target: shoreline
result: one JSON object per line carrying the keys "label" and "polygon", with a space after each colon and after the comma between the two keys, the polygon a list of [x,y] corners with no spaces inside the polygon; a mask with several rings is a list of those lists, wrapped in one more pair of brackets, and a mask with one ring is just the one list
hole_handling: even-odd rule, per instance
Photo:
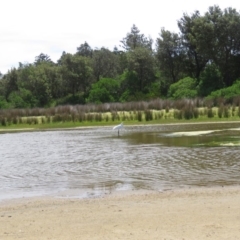
{"label": "shoreline", "polygon": [[[34,127],[36,128],[11,128],[3,129],[5,128],[0,128],[0,133],[5,133],[24,132],[29,132],[48,131],[54,131],[79,130],[83,129],[100,128],[111,128],[120,122],[116,122],[118,123],[115,123],[103,125],[76,126],[68,127],[58,127],[40,128]],[[124,121],[123,124],[124,126],[131,127],[151,126],[155,126],[176,125],[187,125],[206,124],[219,124],[236,123],[240,123],[240,120],[232,120],[226,121],[228,120],[224,120],[222,121],[192,121],[186,122],[188,121],[180,122],[175,122],[165,123],[167,122],[159,123],[147,123],[149,122],[136,124],[137,123],[130,123],[124,124]]]}
{"label": "shoreline", "polygon": [[48,197],[40,197],[17,199],[0,203],[0,239],[7,239],[11,240],[20,238],[25,239],[126,239],[177,239],[240,239],[240,186],[228,186],[226,187],[197,187],[186,189],[178,189],[159,192],[141,192],[135,191],[124,193],[111,194],[96,198],[81,199]]}

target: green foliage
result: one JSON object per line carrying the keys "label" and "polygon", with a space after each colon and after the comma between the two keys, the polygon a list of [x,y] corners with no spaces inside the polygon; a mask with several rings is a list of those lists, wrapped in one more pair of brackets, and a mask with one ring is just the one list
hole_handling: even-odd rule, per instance
{"label": "green foliage", "polygon": [[61,62],[60,73],[62,78],[65,91],[65,94],[70,94],[74,95],[79,92],[84,92],[82,93],[86,94],[92,82],[92,77],[93,71],[91,65],[91,61],[89,58],[79,55],[66,54],[62,56]]}
{"label": "green foliage", "polygon": [[148,94],[150,94],[150,90],[151,86],[156,80],[155,73],[155,64],[153,55],[151,51],[147,48],[142,47],[138,47],[130,51],[126,54],[127,58],[126,57],[127,64],[126,66],[127,68],[119,77],[121,85],[121,96],[120,101],[127,101],[145,99]]}
{"label": "green foliage", "polygon": [[53,63],[48,55],[46,54],[41,53],[40,55],[35,57],[35,61],[34,64],[36,65],[40,64],[44,62],[51,63]]}
{"label": "green foliage", "polygon": [[76,93],[78,94],[69,94],[65,96],[62,98],[57,99],[56,104],[57,105],[64,105],[73,104],[71,105],[80,104],[84,104],[86,103],[84,97],[85,96],[81,93]]}
{"label": "green foliage", "polygon": [[148,121],[152,121],[153,119],[153,111],[151,110],[145,110],[144,114],[145,112],[145,120]]}
{"label": "green foliage", "polygon": [[208,97],[209,98],[218,98],[222,97],[226,99],[231,99],[240,95],[240,80],[238,80],[231,86],[226,88],[220,89],[211,93]]}
{"label": "green foliage", "polygon": [[139,47],[148,48],[148,49],[152,49],[152,45],[153,41],[151,38],[144,37],[146,36],[144,34],[140,34],[140,31],[134,23],[132,27],[130,33],[127,33],[127,36],[121,40],[122,46],[124,49],[128,51],[133,50]]}
{"label": "green foliage", "polygon": [[[18,70],[19,74],[18,87],[19,89],[24,89],[28,90],[24,92],[20,90],[20,95],[27,95],[25,96],[20,96],[23,98],[31,98],[30,95],[32,95],[34,99],[32,103],[30,103],[30,107],[33,107],[32,104],[34,102],[36,106],[40,107],[41,106],[46,106],[51,102],[52,98],[50,79],[50,77],[48,74],[47,69],[51,68],[53,64],[46,62],[42,61],[44,62],[39,62],[36,66],[34,65],[27,65],[23,67]],[[25,104],[29,105],[29,102]]]}
{"label": "green foliage", "polygon": [[12,91],[17,91],[18,89],[18,84],[19,76],[18,72],[16,68],[14,68],[7,72],[9,73],[7,74],[3,77],[4,91],[6,99],[8,99],[9,96]]}
{"label": "green foliage", "polygon": [[197,96],[197,92],[196,88],[197,86],[197,82],[195,79],[188,77],[183,79],[182,79],[175,83],[171,85],[170,86],[168,94],[169,97],[176,100],[176,99],[189,98],[194,98]]}
{"label": "green foliage", "polygon": [[97,81],[101,80],[99,79],[102,78],[114,78],[116,77],[119,70],[119,67],[118,56],[109,50],[105,48],[101,48],[100,50],[95,50],[93,53],[92,65],[93,67],[93,73]]}
{"label": "green foliage", "polygon": [[140,123],[142,121],[143,117],[142,111],[137,111],[137,119]]}
{"label": "green foliage", "polygon": [[[201,15],[199,11],[189,14],[184,13],[178,24],[180,32],[176,33],[162,29],[156,41],[156,51],[152,49],[153,40],[140,32],[136,25],[132,26],[131,31],[121,40],[123,51],[116,48],[112,51],[104,47],[93,50],[86,41],[78,47],[75,54],[63,52],[57,63],[53,62],[48,55],[42,53],[36,57],[33,63],[25,64],[19,63],[19,67],[11,69],[4,75],[0,74],[0,108],[21,108],[44,107],[66,104],[85,104],[86,100],[90,102],[102,103],[107,102],[149,100],[155,98],[170,98],[174,99],[202,97],[231,99],[240,95],[239,84],[235,79],[240,79],[240,70],[239,66],[240,58],[240,14],[236,9],[228,8],[222,10],[217,6],[211,6],[205,14]],[[185,118],[182,108],[180,113],[175,113],[180,117]],[[80,116],[74,116],[74,119],[80,118]],[[188,117],[194,115],[186,113]]]}
{"label": "green foliage", "polygon": [[218,67],[214,64],[211,64],[207,65],[203,72],[200,75],[199,91],[199,95],[204,97],[208,95],[212,92],[222,88],[224,87],[223,79]]}
{"label": "green foliage", "polygon": [[77,54],[83,56],[88,57],[92,57],[93,51],[92,49],[86,41],[85,40],[84,44],[81,44],[80,47],[77,48]]}
{"label": "green foliage", "polygon": [[168,87],[171,83],[175,83],[180,78],[183,68],[184,52],[182,49],[182,41],[181,37],[177,34],[175,33],[171,33],[171,32],[164,29],[161,29],[160,38],[157,39],[157,51],[156,55],[158,62],[159,69],[162,73],[165,78],[168,79]]}
{"label": "green foliage", "polygon": [[37,105],[37,100],[32,94],[29,90],[24,89],[20,89],[19,91],[12,92],[9,96],[9,101],[11,104],[13,108],[29,108],[33,107]]}
{"label": "green foliage", "polygon": [[155,99],[161,96],[161,84],[160,80],[158,81],[156,81],[151,84],[148,89],[148,93],[146,95],[147,99]]}
{"label": "green foliage", "polygon": [[200,43],[201,39],[206,39],[203,41],[203,45],[208,43],[209,39],[210,33],[209,35],[210,30],[205,28],[204,24],[202,22],[203,18],[200,15],[199,11],[195,11],[191,16],[186,13],[184,13],[182,18],[178,22],[178,26],[180,30],[181,34],[179,38],[181,39],[180,45],[180,49],[184,49],[182,61],[182,70],[187,76],[191,76],[198,79],[200,74],[203,70],[206,64],[209,60],[209,56],[207,54],[203,54],[200,50]]}
{"label": "green foliage", "polygon": [[213,118],[214,117],[214,113],[212,109],[213,108],[208,108],[207,113],[208,118]]}
{"label": "green foliage", "polygon": [[114,79],[108,78],[102,78],[97,82],[93,84],[89,92],[89,96],[87,100],[87,102],[94,103],[100,103],[113,102],[118,101],[119,95],[118,97],[120,85],[118,81]]}
{"label": "green foliage", "polygon": [[11,104],[4,99],[4,98],[0,96],[0,109],[6,109],[11,108]]}
{"label": "green foliage", "polygon": [[134,79],[128,78],[128,85],[129,87],[133,85],[134,86],[134,90],[132,92],[138,91],[146,93],[151,83],[156,79],[155,74],[154,64],[155,66],[154,59],[152,53],[152,51],[146,48],[142,47],[138,47],[133,50],[129,52],[128,53],[127,57],[128,63],[128,71],[134,73],[133,76]]}

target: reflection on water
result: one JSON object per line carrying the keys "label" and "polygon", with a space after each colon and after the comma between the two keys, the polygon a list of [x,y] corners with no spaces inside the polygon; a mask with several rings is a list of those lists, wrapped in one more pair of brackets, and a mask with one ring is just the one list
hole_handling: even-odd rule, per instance
{"label": "reflection on water", "polygon": [[0,157],[0,199],[48,194],[81,197],[95,196],[115,191],[141,189],[161,190],[191,186],[231,185],[240,183],[240,123],[222,124],[157,125],[153,126],[133,126],[125,127],[121,132],[120,137],[109,127],[75,130],[0,134]]}

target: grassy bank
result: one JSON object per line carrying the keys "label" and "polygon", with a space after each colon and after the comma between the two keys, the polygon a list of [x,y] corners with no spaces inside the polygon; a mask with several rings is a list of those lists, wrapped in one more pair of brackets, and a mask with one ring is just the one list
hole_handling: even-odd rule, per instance
{"label": "grassy bank", "polygon": [[118,124],[124,121],[124,125],[153,124],[185,123],[206,122],[236,121],[240,121],[237,108],[234,113],[230,108],[228,115],[219,117],[219,108],[208,109],[203,108],[199,108],[194,110],[196,115],[193,115],[193,113],[185,113],[175,109],[165,110],[155,110],[139,111],[121,112],[91,113],[84,113],[84,116],[70,115],[72,114],[66,115],[67,114],[59,115],[61,114],[50,116],[32,116],[18,117],[14,120],[9,118],[1,121],[0,130],[4,131],[20,129],[31,130],[37,130],[65,128],[87,127],[96,126],[110,126]]}
{"label": "grassy bank", "polygon": [[5,130],[20,129],[43,129],[66,128],[83,127],[113,125],[119,124],[119,122],[124,122],[125,125],[140,124],[157,124],[193,122],[240,121],[240,104],[236,103],[231,105],[220,102],[218,107],[214,102],[207,102],[199,99],[191,100],[186,99],[177,101],[162,100],[158,99],[153,101],[145,102],[117,103],[93,105],[57,106],[59,107],[45,109],[41,108],[27,109],[22,109],[0,110],[0,127],[1,131]]}

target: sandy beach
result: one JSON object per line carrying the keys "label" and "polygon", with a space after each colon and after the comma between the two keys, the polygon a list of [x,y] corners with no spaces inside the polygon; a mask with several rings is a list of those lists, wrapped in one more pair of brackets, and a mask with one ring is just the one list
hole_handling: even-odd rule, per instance
{"label": "sandy beach", "polygon": [[240,187],[224,187],[220,188],[204,188],[179,190],[150,193],[135,192],[111,195],[93,199],[67,199],[50,197],[22,199],[0,202],[0,240],[17,239],[97,239],[101,240],[106,239],[158,239],[169,240],[218,239],[216,240],[224,239],[228,240],[235,239],[240,239]]}

